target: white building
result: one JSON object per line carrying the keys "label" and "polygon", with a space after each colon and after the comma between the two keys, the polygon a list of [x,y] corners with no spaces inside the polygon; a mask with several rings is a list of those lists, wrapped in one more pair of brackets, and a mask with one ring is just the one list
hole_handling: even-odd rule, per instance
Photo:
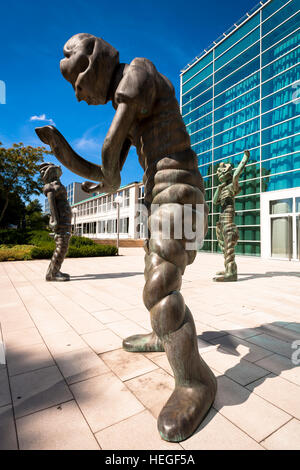
{"label": "white building", "polygon": [[118,203],[115,202],[117,196],[119,196],[117,200],[122,200],[119,202],[120,210],[120,224],[119,228],[120,236],[120,240],[125,239],[136,240],[145,238],[146,227],[145,222],[145,217],[141,216],[136,217],[137,213],[137,204],[142,204],[144,200],[144,187],[142,183],[135,182],[123,187],[113,194],[109,194],[105,193],[90,197],[72,205],[73,218],[72,223],[74,233],[97,240],[114,240],[117,236],[117,207]]}

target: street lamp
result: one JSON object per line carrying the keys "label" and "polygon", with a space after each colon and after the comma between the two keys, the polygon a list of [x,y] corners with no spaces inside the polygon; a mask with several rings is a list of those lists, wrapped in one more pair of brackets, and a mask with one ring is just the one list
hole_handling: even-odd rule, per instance
{"label": "street lamp", "polygon": [[78,210],[76,207],[72,209],[72,211],[74,218],[74,234],[76,237],[77,231],[77,226],[76,228],[77,220],[77,214]]}
{"label": "street lamp", "polygon": [[117,207],[117,255],[119,255],[119,235],[120,229],[119,225],[120,217],[120,205],[123,201],[123,198],[119,195],[117,195],[114,200],[114,203]]}

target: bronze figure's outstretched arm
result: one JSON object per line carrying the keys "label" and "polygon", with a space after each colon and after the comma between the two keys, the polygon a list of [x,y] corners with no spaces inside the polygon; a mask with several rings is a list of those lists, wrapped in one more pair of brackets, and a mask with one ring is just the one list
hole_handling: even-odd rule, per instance
{"label": "bronze figure's outstretched arm", "polygon": [[242,159],[238,166],[235,170],[233,176],[233,184],[234,188],[238,186],[238,181],[241,174],[248,161],[250,156],[250,152],[247,150],[246,150]]}
{"label": "bronze figure's outstretched arm", "polygon": [[69,169],[80,176],[100,182],[100,184],[96,184],[89,182],[83,183],[82,187],[87,192],[101,191],[106,192],[114,192],[119,188],[121,179],[120,176],[120,171],[126,159],[130,146],[130,141],[126,138],[135,116],[135,107],[129,107],[126,103],[121,103],[118,107],[110,128],[104,142],[102,149],[102,165],[98,165],[88,161],[81,157],[74,151],[60,132],[53,126],[47,126],[36,128],[36,133],[43,142],[51,146],[52,151],[60,162]]}

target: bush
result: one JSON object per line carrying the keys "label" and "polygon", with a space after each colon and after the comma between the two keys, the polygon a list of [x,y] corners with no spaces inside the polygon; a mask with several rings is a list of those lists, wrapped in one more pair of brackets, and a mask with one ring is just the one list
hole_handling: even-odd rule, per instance
{"label": "bush", "polygon": [[77,236],[72,236],[70,242],[70,246],[75,246],[79,247],[82,246],[94,246],[95,244],[96,243],[92,240],[88,238]]}
{"label": "bush", "polygon": [[29,233],[24,230],[8,229],[0,229],[0,244],[9,245],[17,245],[28,244],[28,240],[29,238],[28,234]]}
{"label": "bush", "polygon": [[24,260],[28,260],[32,259],[32,253],[35,248],[34,246],[30,245],[16,245],[11,247],[11,246],[2,245],[1,247],[0,245],[0,261],[7,261]]}
{"label": "bush", "polygon": [[[41,230],[28,231],[12,230],[0,230],[0,240],[3,245],[0,245],[0,261],[15,260],[42,259],[51,259],[55,248],[55,243],[54,238],[50,237],[49,232]],[[66,256],[71,258],[84,257],[113,256],[117,254],[117,247],[109,245],[102,245],[96,244],[93,240],[83,237],[73,236],[70,241],[69,249]]]}
{"label": "bush", "polygon": [[31,253],[32,259],[51,259],[55,248],[55,244],[52,245],[48,244],[44,244],[39,246],[34,246]]}
{"label": "bush", "polygon": [[73,258],[80,257],[90,257],[107,256],[111,256],[116,255],[118,249],[114,246],[108,245],[99,245],[95,244],[93,245],[84,245],[80,247],[70,245],[68,250],[67,257]]}

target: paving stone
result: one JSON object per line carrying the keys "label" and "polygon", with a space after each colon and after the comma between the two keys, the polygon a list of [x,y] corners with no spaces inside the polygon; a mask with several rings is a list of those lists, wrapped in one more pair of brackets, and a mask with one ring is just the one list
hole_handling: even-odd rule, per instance
{"label": "paving stone", "polygon": [[100,357],[94,352],[89,348],[87,347],[83,349],[76,350],[66,353],[57,355],[55,359],[60,370],[68,384],[74,383],[109,372],[109,369]]}
{"label": "paving stone", "polygon": [[51,355],[45,344],[40,343],[28,346],[20,347],[16,349],[9,349],[7,352],[7,359],[8,371],[10,376],[35,370],[55,365]]}
{"label": "paving stone", "polygon": [[82,336],[83,340],[98,354],[99,354],[116,349],[119,349],[122,345],[122,339],[113,332],[108,329],[96,332],[87,334]]}
{"label": "paving stone", "polygon": [[229,421],[214,409],[211,409],[207,416],[195,433],[194,433],[192,437],[181,443],[182,447],[187,450],[262,450],[262,447],[253,439],[252,439],[240,429]]}
{"label": "paving stone", "polygon": [[237,384],[225,376],[218,377],[218,389],[214,407],[224,416],[230,421],[255,440],[259,442],[290,420],[290,415],[279,409],[243,387]]}
{"label": "paving stone", "polygon": [[283,378],[300,386],[300,365],[295,365],[289,358],[276,354],[271,355],[255,363],[259,366],[272,372],[277,375],[279,375]]}
{"label": "paving stone", "polygon": [[32,328],[27,328],[19,330],[9,331],[4,332],[3,337],[4,335],[4,341],[6,349],[15,349],[21,347],[42,343],[43,341],[36,327]]}
{"label": "paving stone", "polygon": [[92,314],[95,318],[101,322],[101,323],[106,324],[118,321],[121,321],[125,319],[125,317],[111,309],[107,308],[105,310],[94,312]]}
{"label": "paving stone", "polygon": [[257,365],[233,355],[227,353],[224,351],[220,350],[216,351],[207,352],[203,358],[208,365],[242,385],[246,385],[256,380],[269,374],[270,371],[262,368]]}
{"label": "paving stone", "polygon": [[290,421],[270,436],[265,440],[261,442],[261,445],[270,450],[300,450],[300,420],[293,419]]}
{"label": "paving stone", "polygon": [[232,354],[251,362],[255,362],[259,360],[272,354],[272,352],[266,349],[260,347],[254,344],[237,337],[228,334],[219,338],[211,340],[211,343],[218,345],[218,349],[222,349],[226,350]]}
{"label": "paving stone", "polygon": [[21,450],[96,450],[100,448],[95,438],[78,407],[74,400],[69,402],[34,413],[19,419],[16,422]]}
{"label": "paving stone", "polygon": [[280,354],[289,358],[290,358],[292,353],[291,342],[288,343],[284,341],[279,340],[279,339],[266,334],[259,334],[261,335],[250,337],[252,338],[248,338],[248,341],[266,349],[274,353]]}
{"label": "paving stone", "polygon": [[[12,406],[10,405],[8,406],[4,406],[0,407],[0,450],[17,450],[18,448],[15,426],[13,415]],[[1,387],[0,390],[1,392]]]}
{"label": "paving stone", "polygon": [[123,339],[136,334],[146,334],[150,332],[146,330],[139,325],[129,320],[125,320],[118,322],[114,322],[109,325],[109,328],[115,333]]}
{"label": "paving stone", "polygon": [[94,433],[125,419],[143,410],[143,406],[121,381],[113,373],[108,373],[71,385],[71,389],[82,412]]}
{"label": "paving stone", "polygon": [[86,348],[86,344],[83,340],[78,334],[73,331],[66,331],[68,332],[53,334],[55,335],[48,335],[44,337],[45,342],[50,350],[54,357],[60,354],[67,353],[76,350]]}
{"label": "paving stone", "polygon": [[65,402],[73,398],[62,376],[56,366],[53,366],[14,376],[10,380],[15,414],[17,418],[21,417],[57,404]]}
{"label": "paving stone", "polygon": [[0,370],[0,406],[3,406],[11,403],[11,397],[10,393],[8,377],[7,372],[7,368],[5,367]]}
{"label": "paving stone", "polygon": [[174,379],[164,371],[160,370],[156,370],[139,377],[132,379],[126,382],[126,385],[143,404],[146,408],[150,410],[154,417],[157,418],[162,408],[168,400],[174,389]]}
{"label": "paving stone", "polygon": [[300,420],[300,402],[299,398],[300,394],[300,387],[280,377],[273,374],[270,374],[265,380],[263,379],[258,380],[247,386],[248,389],[254,391],[258,395],[284,411]]}
{"label": "paving stone", "polygon": [[170,450],[168,451],[182,450],[182,448],[179,444],[167,442],[161,439],[157,427],[157,422],[150,412],[146,410],[123,421],[105,429],[97,433],[96,436],[103,450]]}
{"label": "paving stone", "polygon": [[109,367],[122,381],[126,381],[133,378],[141,375],[151,371],[158,367],[151,361],[139,353],[134,353],[128,352],[122,349],[118,349],[113,351],[102,354],[101,357],[103,360]]}

